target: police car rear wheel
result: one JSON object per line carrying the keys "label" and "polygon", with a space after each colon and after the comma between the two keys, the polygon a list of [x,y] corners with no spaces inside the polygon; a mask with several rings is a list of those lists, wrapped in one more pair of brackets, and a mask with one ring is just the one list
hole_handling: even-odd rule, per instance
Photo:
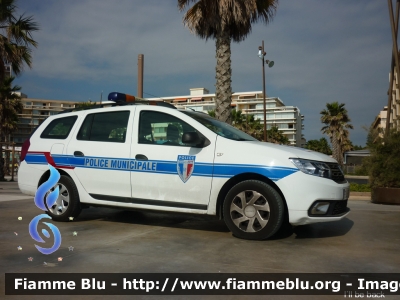
{"label": "police car rear wheel", "polygon": [[46,206],[48,209],[47,213],[51,216],[53,220],[58,221],[68,221],[70,217],[76,217],[80,214],[81,210],[79,200],[79,196],[78,191],[75,184],[72,179],[62,174],[58,183],[59,191],[59,195],[55,203],[50,207]]}
{"label": "police car rear wheel", "polygon": [[258,240],[267,239],[276,233],[282,225],[284,214],[284,205],[282,199],[275,189],[263,182],[255,180],[248,180],[237,184],[227,193],[223,206],[224,220],[229,229],[231,230],[234,236],[245,239]]}

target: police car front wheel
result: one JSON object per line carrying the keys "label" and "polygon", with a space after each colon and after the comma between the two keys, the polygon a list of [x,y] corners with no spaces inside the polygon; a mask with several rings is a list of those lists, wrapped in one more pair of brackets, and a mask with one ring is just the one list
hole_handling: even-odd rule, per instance
{"label": "police car front wheel", "polygon": [[70,217],[77,217],[81,211],[78,191],[74,181],[69,177],[62,174],[58,183],[59,191],[59,195],[55,203],[50,207],[46,206],[48,210],[47,213],[51,216],[53,220],[58,221],[68,221]]}
{"label": "police car front wheel", "polygon": [[226,224],[235,236],[243,239],[260,240],[269,238],[278,231],[282,224],[284,213],[284,207],[283,200],[274,188],[264,182],[255,180],[248,180],[239,183],[232,187],[226,196],[223,206],[224,220]]}

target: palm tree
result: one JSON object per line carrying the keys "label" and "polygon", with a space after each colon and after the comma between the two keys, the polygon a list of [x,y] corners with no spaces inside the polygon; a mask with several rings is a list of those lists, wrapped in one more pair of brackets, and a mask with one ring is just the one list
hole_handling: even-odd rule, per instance
{"label": "palm tree", "polygon": [[353,129],[353,126],[349,122],[351,121],[348,115],[343,103],[334,102],[332,103],[327,103],[326,108],[320,112],[321,116],[321,121],[326,125],[320,130],[325,134],[329,136],[332,146],[333,157],[337,160],[339,164],[343,165],[343,154],[348,148],[350,143],[349,140],[349,131],[346,129]]}
{"label": "palm tree", "polygon": [[24,63],[30,67],[32,66],[31,46],[37,47],[37,42],[32,37],[32,32],[37,31],[39,28],[37,23],[33,21],[33,16],[26,17],[22,15],[16,18],[15,13],[17,7],[14,0],[1,0],[0,5],[0,82],[3,82],[5,75],[5,65],[11,65],[13,71],[15,75],[19,75],[22,72]]}
{"label": "palm tree", "polygon": [[231,123],[231,99],[232,95],[231,82],[231,39],[235,42],[243,41],[252,30],[252,24],[258,21],[262,21],[266,24],[270,22],[275,14],[277,6],[278,0],[178,0],[178,7],[180,11],[184,10],[193,2],[193,6],[187,10],[183,20],[184,25],[187,26],[192,33],[206,40],[210,38],[215,39],[216,43],[216,57],[217,61],[216,68],[216,118],[227,123]]}
{"label": "palm tree", "polygon": [[279,131],[278,127],[274,126],[269,129],[268,132],[268,141],[272,143],[279,144],[288,145],[289,143],[289,139]]}
{"label": "palm tree", "polygon": [[261,124],[259,119],[257,119],[251,114],[246,114],[248,115],[244,115],[244,120],[241,126],[244,129],[240,129],[258,140],[262,140],[263,138],[263,128]]}
{"label": "palm tree", "polygon": [[240,129],[241,130],[243,130],[243,125],[246,121],[246,117],[242,112],[241,110],[232,109],[231,112],[232,125]]}
{"label": "palm tree", "polygon": [[[231,110],[232,127],[233,126],[259,140],[263,139],[262,124],[261,126],[260,120],[255,118],[254,115],[248,114],[243,114],[241,110],[234,110]],[[215,110],[210,110],[209,112],[208,110],[208,115],[214,118],[215,118]]]}
{"label": "palm tree", "polygon": [[0,88],[0,94],[5,95],[4,99],[0,99],[0,116],[2,120],[1,129],[3,135],[7,140],[7,136],[17,129],[18,118],[18,114],[22,112],[22,104],[20,100],[21,97],[15,93],[21,90],[21,87],[17,86],[12,86],[14,77],[9,77],[5,79],[3,84]]}
{"label": "palm tree", "polygon": [[[0,92],[0,101],[3,105],[9,98],[10,94],[2,94],[4,93],[4,89],[7,90],[7,83],[5,80],[5,71],[6,65],[10,65],[15,75],[18,75],[22,72],[24,63],[30,68],[32,65],[31,47],[37,47],[37,42],[32,37],[32,33],[38,30],[39,28],[36,22],[34,22],[32,16],[26,17],[22,15],[18,17],[15,14],[17,7],[14,0],[0,0],[0,84],[4,86],[1,89],[3,93]],[[6,118],[8,114],[7,109],[3,107],[2,111],[0,114],[0,143],[4,134],[3,130],[9,128],[8,122]],[[4,179],[2,156],[2,147],[0,147],[0,180]]]}
{"label": "palm tree", "polygon": [[[18,119],[18,115],[22,110],[22,104],[20,100],[20,96],[16,92],[20,91],[22,87],[16,86],[12,86],[14,77],[7,77],[3,82],[3,83],[0,87],[0,118],[2,121],[0,129],[1,134],[0,139],[6,142],[10,142],[9,137],[17,128]],[[4,175],[8,165],[8,163],[0,168],[0,181],[4,181]],[[7,163],[10,159],[6,159]]]}

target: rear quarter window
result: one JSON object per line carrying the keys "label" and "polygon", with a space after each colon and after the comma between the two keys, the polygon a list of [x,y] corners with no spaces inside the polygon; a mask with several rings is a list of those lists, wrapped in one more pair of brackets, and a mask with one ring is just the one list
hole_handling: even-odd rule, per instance
{"label": "rear quarter window", "polygon": [[41,138],[50,139],[66,139],[74,125],[77,118],[77,116],[69,116],[71,117],[58,118],[50,122],[48,126],[46,127],[40,136]]}

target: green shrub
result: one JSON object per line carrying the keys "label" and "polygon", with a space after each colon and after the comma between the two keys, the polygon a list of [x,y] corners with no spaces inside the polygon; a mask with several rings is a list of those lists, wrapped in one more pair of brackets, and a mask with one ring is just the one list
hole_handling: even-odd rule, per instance
{"label": "green shrub", "polygon": [[354,175],[361,176],[368,176],[369,174],[367,167],[363,164],[358,168],[356,168],[355,173]]}
{"label": "green shrub", "polygon": [[350,183],[350,191],[355,192],[371,192],[371,188],[369,184],[364,184]]}
{"label": "green shrub", "polygon": [[388,137],[380,138],[376,139],[375,143],[370,145],[371,156],[364,160],[365,165],[369,172],[369,181],[372,188],[379,187],[383,187],[400,188],[400,132],[393,131]]}
{"label": "green shrub", "polygon": [[369,174],[367,168],[363,163],[361,166],[345,166],[344,169],[344,173],[347,175],[366,176],[370,175]]}

